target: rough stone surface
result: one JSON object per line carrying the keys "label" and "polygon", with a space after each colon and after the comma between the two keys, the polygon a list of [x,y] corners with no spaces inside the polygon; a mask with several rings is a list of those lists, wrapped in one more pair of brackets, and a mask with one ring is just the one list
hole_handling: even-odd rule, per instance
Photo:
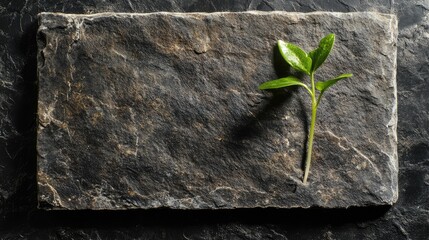
{"label": "rough stone surface", "polygon": [[[110,13],[79,15],[44,13],[40,14],[38,69],[39,78],[38,127],[38,169],[39,203],[42,208],[65,209],[120,209],[141,208],[210,209],[268,207],[287,208],[320,206],[328,208],[392,204],[397,200],[396,103],[396,51],[397,21],[394,15],[371,13],[324,13],[247,12],[243,13],[182,14],[178,13],[128,14]],[[279,91],[272,93],[258,91],[257,86],[264,81],[285,76],[287,67],[276,53],[275,44],[278,39],[296,43],[309,50],[317,46],[318,40],[331,31],[338,37],[332,54],[317,76],[322,80],[350,71],[355,76],[332,89],[320,105],[313,163],[308,187],[302,184],[302,167],[306,141],[309,98],[303,90]]]}
{"label": "rough stone surface", "polygon": [[[327,0],[245,0],[217,1],[197,0],[109,1],[103,0],[71,1],[23,0],[0,0],[0,78],[0,117],[1,121],[0,146],[0,237],[4,239],[198,239],[354,239],[394,239],[415,240],[426,239],[429,234],[428,214],[429,210],[429,130],[429,111],[428,85],[429,47],[429,3],[425,0],[375,0],[371,1]],[[163,211],[158,209],[151,211],[108,211],[102,213],[98,211],[45,211],[35,210],[37,201],[35,134],[35,116],[37,103],[36,48],[37,13],[45,11],[76,13],[88,13],[112,11],[123,12],[142,12],[165,11],[185,12],[204,11],[244,11],[248,10],[283,10],[292,12],[333,11],[351,12],[358,11],[374,11],[396,14],[399,20],[398,51],[398,126],[399,196],[397,203],[390,208],[350,208],[343,211],[309,209],[283,210],[278,209],[206,211]]]}

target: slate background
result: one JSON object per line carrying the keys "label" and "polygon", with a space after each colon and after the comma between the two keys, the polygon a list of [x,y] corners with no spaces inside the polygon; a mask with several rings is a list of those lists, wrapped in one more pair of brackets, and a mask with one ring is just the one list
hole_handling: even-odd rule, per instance
{"label": "slate background", "polygon": [[[429,235],[429,37],[429,0],[377,0],[317,0],[312,1],[294,0],[245,0],[239,1],[217,0],[154,0],[150,1],[126,0],[80,0],[0,0],[0,239],[130,239],[134,238],[149,239],[391,239],[427,239]],[[120,12],[187,11],[243,11],[247,10],[278,10],[307,12],[320,10],[329,11],[375,11],[398,14],[399,20],[398,59],[398,150],[400,168],[399,179],[399,200],[393,207],[357,208],[343,210],[303,209],[291,210],[257,209],[217,211],[189,211],[167,210],[131,211],[107,211],[45,212],[36,210],[36,184],[35,177],[36,167],[35,134],[36,102],[36,50],[35,35],[37,28],[36,14],[43,11],[74,13],[85,13],[111,11]]]}

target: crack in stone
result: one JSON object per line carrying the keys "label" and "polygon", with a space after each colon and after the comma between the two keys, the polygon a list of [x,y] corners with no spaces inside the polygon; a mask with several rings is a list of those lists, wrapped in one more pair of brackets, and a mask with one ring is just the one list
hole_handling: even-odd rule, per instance
{"label": "crack in stone", "polygon": [[[358,149],[351,144],[349,140],[343,137],[340,137],[333,133],[332,131],[328,130],[323,130],[325,131],[321,131],[321,133],[326,133],[332,137],[333,137],[338,140],[338,145],[341,149],[346,150],[352,150],[356,153],[361,157],[366,160],[377,173],[377,176],[381,179],[382,174],[372,160]],[[341,143],[342,141],[346,142],[348,146],[342,146]]]}
{"label": "crack in stone", "polygon": [[394,219],[393,224],[401,233],[404,237],[406,237],[407,240],[411,240],[411,239],[408,232],[405,229],[399,221],[395,220]]}
{"label": "crack in stone", "polygon": [[[60,196],[55,188],[45,181],[44,183],[40,183],[39,181],[40,186],[48,187],[51,193],[53,198],[52,202],[58,207],[64,207],[63,201],[62,201]],[[43,194],[40,197],[40,199],[45,202],[47,197],[48,199],[49,197]],[[46,201],[48,202],[50,202],[51,201]]]}

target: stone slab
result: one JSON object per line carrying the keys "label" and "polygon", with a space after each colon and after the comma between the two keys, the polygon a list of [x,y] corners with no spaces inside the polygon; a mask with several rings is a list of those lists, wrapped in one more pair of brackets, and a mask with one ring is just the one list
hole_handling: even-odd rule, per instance
{"label": "stone slab", "polygon": [[[282,208],[311,207],[344,208],[352,206],[383,205],[394,203],[397,199],[396,106],[396,49],[397,21],[395,16],[375,13],[329,13],[243,12],[239,13],[163,13],[133,14],[107,13],[88,15],[45,13],[39,14],[38,48],[39,99],[38,106],[38,165],[39,207],[49,209],[144,209],[164,207],[178,209],[218,209],[268,207]],[[303,90],[263,92],[256,89],[261,82],[284,76],[286,67],[276,53],[275,44],[278,39],[293,42],[309,50],[315,47],[319,39],[332,31],[338,37],[332,54],[316,76],[322,80],[346,72],[352,72],[355,76],[339,84],[326,94],[319,111],[313,162],[308,185],[301,184],[309,113],[309,98]]]}

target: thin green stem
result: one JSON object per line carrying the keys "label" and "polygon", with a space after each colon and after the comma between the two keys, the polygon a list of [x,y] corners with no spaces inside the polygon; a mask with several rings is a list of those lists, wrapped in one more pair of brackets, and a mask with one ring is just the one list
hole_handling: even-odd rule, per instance
{"label": "thin green stem", "polygon": [[307,180],[311,163],[312,154],[313,142],[315,125],[316,121],[317,109],[318,104],[320,100],[320,95],[318,100],[316,100],[315,85],[314,78],[314,74],[313,72],[310,76],[312,88],[311,101],[312,99],[312,110],[310,128],[308,139],[307,150],[307,154],[305,164],[305,168],[303,182],[305,184],[307,184]]}

